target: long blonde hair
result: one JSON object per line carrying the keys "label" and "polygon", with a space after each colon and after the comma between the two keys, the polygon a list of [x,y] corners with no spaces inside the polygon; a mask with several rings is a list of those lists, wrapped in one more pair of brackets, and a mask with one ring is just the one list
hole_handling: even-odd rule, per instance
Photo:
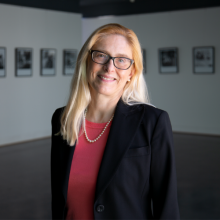
{"label": "long blonde hair", "polygon": [[80,51],[77,60],[75,71],[72,79],[70,95],[66,106],[62,114],[61,119],[61,128],[60,132],[64,140],[67,140],[68,144],[72,146],[74,145],[78,138],[81,126],[83,126],[84,131],[84,121],[83,123],[84,112],[91,100],[91,96],[86,75],[86,63],[89,53],[88,53],[94,44],[100,40],[105,36],[115,34],[123,36],[126,38],[132,50],[135,71],[130,81],[125,85],[123,93],[121,98],[123,102],[129,105],[140,103],[149,103],[149,98],[147,89],[145,81],[142,73],[143,67],[142,54],[140,44],[136,35],[132,30],[125,27],[119,24],[112,23],[100,27],[93,32],[87,40]]}

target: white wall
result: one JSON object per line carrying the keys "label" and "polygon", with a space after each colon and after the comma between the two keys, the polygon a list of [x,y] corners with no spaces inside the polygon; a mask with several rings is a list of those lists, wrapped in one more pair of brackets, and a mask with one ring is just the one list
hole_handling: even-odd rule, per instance
{"label": "white wall", "polygon": [[[126,16],[90,18],[82,20],[82,36],[83,38],[83,43],[95,28],[108,23],[119,23],[133,30],[137,35],[141,43],[142,47],[146,49],[147,63],[147,73],[145,77],[149,88],[152,103],[158,107],[165,110],[169,113],[174,131],[211,134],[220,135],[220,62],[220,28],[219,24],[220,18],[220,7],[214,8],[192,10],[160,13],[135,15]],[[192,69],[192,46],[215,46],[215,75],[194,75]],[[159,74],[158,69],[158,48],[163,47],[178,47],[179,51],[179,64],[180,70],[178,74]]]}
{"label": "white wall", "polygon": [[[81,14],[69,13],[13,6],[0,4],[0,46],[7,47],[7,76],[4,78],[0,78],[0,145],[32,139],[48,136],[51,134],[51,117],[55,109],[59,107],[64,106],[67,100],[71,78],[70,76],[63,76],[62,71],[63,49],[80,49],[82,40],[81,35]],[[15,77],[15,47],[29,47],[33,48],[33,77]],[[40,48],[53,48],[57,49],[57,55],[56,76],[52,77],[40,77]]]}

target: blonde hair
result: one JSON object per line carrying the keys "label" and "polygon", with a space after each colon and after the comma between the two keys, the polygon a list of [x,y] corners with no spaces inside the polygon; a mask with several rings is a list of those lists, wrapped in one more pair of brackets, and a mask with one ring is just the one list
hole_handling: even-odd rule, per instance
{"label": "blonde hair", "polygon": [[115,34],[123,36],[126,38],[132,50],[133,58],[134,62],[133,67],[135,70],[134,74],[129,82],[125,85],[123,93],[121,98],[123,102],[129,105],[141,103],[149,103],[149,98],[145,81],[142,73],[143,67],[142,54],[140,44],[136,35],[132,30],[118,24],[112,23],[100,27],[93,32],[87,40],[80,51],[77,60],[75,71],[72,79],[70,95],[66,106],[62,114],[61,119],[61,128],[60,132],[64,140],[67,140],[68,144],[72,146],[74,145],[78,138],[81,125],[84,131],[84,112],[91,100],[91,96],[86,75],[86,62],[89,54],[89,50],[93,47],[93,45],[107,35],[111,35]]}

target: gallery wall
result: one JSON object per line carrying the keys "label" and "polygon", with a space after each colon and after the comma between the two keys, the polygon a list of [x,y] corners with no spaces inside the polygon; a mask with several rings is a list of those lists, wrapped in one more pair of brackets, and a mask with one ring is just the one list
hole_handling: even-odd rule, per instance
{"label": "gallery wall", "polygon": [[[82,40],[81,35],[81,15],[79,14],[37,9],[0,4],[0,47],[6,47],[7,51],[6,68],[6,77],[0,77],[0,145],[29,140],[49,136],[51,135],[51,117],[56,108],[64,106],[67,100],[71,76],[63,76],[63,49],[80,49]],[[15,77],[15,47],[29,47],[33,49],[33,75],[30,77]],[[56,76],[40,76],[40,48],[52,48],[56,49]]]}
{"label": "gallery wall", "polygon": [[[84,43],[93,30],[102,25],[109,23],[119,23],[133,30],[137,35],[141,43],[142,48],[146,49],[146,58],[147,72],[145,76],[150,94],[151,102],[157,107],[165,110],[169,113],[172,124],[173,131],[216,135],[220,135],[220,117],[219,115],[220,109],[220,32],[219,23],[220,19],[220,7],[214,8],[180,11],[126,16],[110,16],[95,18],[82,19],[82,34]],[[215,46],[215,74],[194,74],[192,64],[192,48],[196,46]],[[166,47],[177,47],[179,52],[179,73],[175,74],[163,74],[159,73],[158,58],[158,49]]]}

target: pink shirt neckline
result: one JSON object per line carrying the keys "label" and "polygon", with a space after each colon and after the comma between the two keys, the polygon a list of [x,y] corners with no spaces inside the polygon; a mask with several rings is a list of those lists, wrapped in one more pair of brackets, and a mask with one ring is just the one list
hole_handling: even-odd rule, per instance
{"label": "pink shirt neckline", "polygon": [[[87,119],[85,120],[86,126],[86,127],[95,128],[104,128],[108,122],[102,123],[97,123],[89,121]],[[111,121],[108,126],[110,126],[112,122],[113,121]]]}

